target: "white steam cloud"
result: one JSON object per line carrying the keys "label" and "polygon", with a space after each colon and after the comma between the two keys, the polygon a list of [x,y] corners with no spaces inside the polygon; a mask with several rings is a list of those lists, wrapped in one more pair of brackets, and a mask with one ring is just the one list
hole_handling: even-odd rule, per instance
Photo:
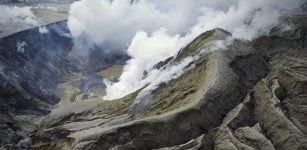
{"label": "white steam cloud", "polygon": [[32,14],[31,7],[26,7],[8,6],[0,5],[0,25],[3,24],[16,23],[23,23],[33,25],[38,25],[37,18],[33,13]]}
{"label": "white steam cloud", "polygon": [[149,36],[147,33],[142,31],[137,33],[133,39],[130,46],[127,51],[130,56],[133,58],[129,60],[124,68],[124,71],[119,80],[119,82],[113,84],[110,82],[106,82],[107,87],[106,91],[108,95],[104,98],[111,99],[121,97],[126,94],[128,94],[147,84],[149,84],[148,79],[152,79],[154,78],[147,77],[146,79],[142,79],[143,77],[143,73],[145,70],[149,70],[157,63],[162,60],[164,60],[176,54],[176,50],[181,48],[183,42],[179,42],[183,39],[179,39],[179,35],[171,36],[168,35],[165,29],[162,29]]}
{"label": "white steam cloud", "polygon": [[75,37],[86,36],[91,43],[98,44],[102,44],[117,45],[117,48],[127,48],[135,34],[137,32],[141,30],[148,32],[150,34],[162,27],[166,28],[171,34],[175,34],[187,31],[189,27],[197,22],[197,16],[201,15],[201,10],[196,9],[200,3],[204,3],[203,0],[196,0],[194,3],[187,0],[181,0],[172,2],[168,0],[158,1],[151,0],[147,1],[143,0],[135,1],[132,5],[130,0],[116,0],[112,1],[108,0],[81,0],[83,1],[76,2],[71,6],[68,24],[73,36]]}
{"label": "white steam cloud", "polygon": [[45,34],[49,32],[49,31],[46,26],[41,26],[40,28],[39,26],[39,31],[41,34]]}
{"label": "white steam cloud", "polygon": [[[302,0],[210,0],[206,1],[202,0],[165,0],[161,1],[153,0],[136,0],[132,1],[124,0],[82,0],[72,4],[69,17],[68,24],[74,38],[79,39],[85,39],[89,42],[96,45],[111,45],[116,49],[127,49],[128,54],[132,57],[124,68],[124,71],[117,83],[111,83],[107,82],[107,95],[103,98],[108,99],[113,99],[122,97],[150,83],[163,81],[159,78],[152,78],[142,79],[144,71],[148,71],[155,64],[169,57],[177,54],[181,47],[187,44],[193,39],[203,32],[219,27],[231,32],[235,38],[250,40],[260,35],[265,34],[274,26],[279,23],[279,17],[285,12],[295,10],[299,5]],[[169,75],[165,78],[172,78]],[[159,74],[160,77],[165,74]],[[153,72],[148,73],[153,75]]]}

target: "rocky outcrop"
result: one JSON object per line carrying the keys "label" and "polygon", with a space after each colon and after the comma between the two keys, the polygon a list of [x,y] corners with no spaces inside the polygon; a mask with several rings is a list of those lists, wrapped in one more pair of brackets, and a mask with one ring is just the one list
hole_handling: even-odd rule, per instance
{"label": "rocky outcrop", "polygon": [[[276,36],[275,31],[274,35],[260,38],[254,41],[254,44],[263,55],[270,70],[267,76],[254,85],[252,87],[243,101],[227,113],[219,127],[211,129],[206,133],[202,135],[208,138],[201,142],[196,142],[202,146],[194,148],[196,149],[252,149],[282,149],[287,150],[298,149],[296,150],[306,149],[306,126],[305,122],[306,114],[305,108],[306,100],[306,84],[305,80],[306,72],[306,49],[303,43],[306,30],[304,26],[300,26],[285,36],[285,34]],[[249,70],[246,68],[242,70],[236,67],[244,68],[244,63],[238,63],[238,59],[241,62],[243,57],[240,56],[241,60],[236,58],[234,67],[242,78],[246,78],[248,75],[240,71]],[[181,149],[185,145],[179,145],[166,149]],[[261,71],[256,65],[255,70]]]}

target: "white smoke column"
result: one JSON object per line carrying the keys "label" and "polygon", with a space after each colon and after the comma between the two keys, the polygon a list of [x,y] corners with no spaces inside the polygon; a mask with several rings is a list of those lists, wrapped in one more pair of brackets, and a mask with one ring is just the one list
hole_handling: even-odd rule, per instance
{"label": "white smoke column", "polygon": [[14,23],[23,23],[33,25],[38,25],[37,18],[33,13],[32,14],[31,7],[26,7],[8,6],[0,5],[0,25],[3,24],[11,22]]}
{"label": "white smoke column", "polygon": [[[88,40],[94,44],[100,45],[101,44],[106,44],[116,46],[116,48],[122,48],[126,49],[137,32],[142,30],[150,34],[158,30],[162,27],[166,28],[168,32],[172,35],[188,31],[189,28],[197,23],[199,17],[202,13],[200,7],[206,5],[212,6],[220,8],[229,3],[235,0],[227,0],[230,2],[224,2],[224,0],[215,0],[215,2],[200,0],[193,0],[193,2],[186,0],[163,0],[159,1],[155,0],[136,0],[132,5],[130,0],[82,0],[73,3],[70,9],[68,21],[68,25],[73,37],[77,38],[85,36]],[[222,2],[218,6],[217,2]]]}
{"label": "white smoke column", "polygon": [[200,34],[206,31],[219,27],[224,29],[232,33],[234,37],[247,40],[250,40],[260,35],[265,34],[274,26],[278,24],[283,11],[291,11],[298,7],[300,0],[216,0],[212,1],[196,0],[192,2],[188,0],[165,0],[161,1],[149,0],[140,0],[132,4],[127,0],[113,0],[112,2],[108,0],[82,0],[73,4],[71,8],[68,24],[74,38],[85,38],[95,44],[106,44],[117,45],[117,48],[123,48],[130,43],[127,49],[128,54],[132,57],[124,68],[124,72],[120,78],[119,83],[107,83],[107,95],[103,98],[108,99],[113,99],[122,97],[144,86],[144,80],[150,83],[149,79],[142,79],[144,71],[149,69],[152,65],[169,57],[176,55],[180,48],[187,44]]}
{"label": "white smoke column", "polygon": [[160,61],[168,58],[175,55],[176,51],[171,50],[178,49],[183,46],[180,38],[179,40],[179,35],[171,36],[168,35],[165,29],[161,29],[149,37],[146,32],[138,32],[132,41],[130,46],[127,51],[130,56],[132,56],[132,59],[128,61],[127,65],[124,67],[124,71],[120,78],[120,82],[114,84],[107,82],[107,86],[106,91],[110,97],[106,96],[105,99],[112,99],[117,98],[123,96],[123,93],[127,94],[138,89],[138,88],[143,86],[148,83],[142,83],[143,72],[150,69],[154,65]]}
{"label": "white smoke column", "polygon": [[136,109],[136,108],[139,104],[143,102],[147,103],[150,101],[149,99],[151,92],[157,88],[161,83],[167,83],[173,79],[175,79],[179,77],[187,71],[195,67],[195,64],[192,63],[197,60],[205,54],[216,50],[224,50],[232,43],[234,39],[230,36],[226,36],[222,38],[212,42],[205,45],[199,50],[195,53],[189,56],[188,56],[180,61],[173,64],[169,64],[164,68],[160,70],[159,69],[155,69],[151,70],[147,78],[144,79],[140,81],[140,82],[142,86],[140,87],[146,86],[143,90],[139,92],[133,103],[130,107],[131,110]]}
{"label": "white smoke column", "polygon": [[207,31],[217,27],[222,28],[232,33],[234,37],[242,39],[251,40],[257,36],[265,34],[269,32],[272,27],[276,26],[279,22],[279,18],[283,12],[293,11],[300,6],[301,0],[238,0],[237,5],[230,5],[227,11],[222,11],[208,7],[203,9],[204,13],[203,15],[199,17],[199,23],[192,29],[194,33],[198,33],[200,31]]}

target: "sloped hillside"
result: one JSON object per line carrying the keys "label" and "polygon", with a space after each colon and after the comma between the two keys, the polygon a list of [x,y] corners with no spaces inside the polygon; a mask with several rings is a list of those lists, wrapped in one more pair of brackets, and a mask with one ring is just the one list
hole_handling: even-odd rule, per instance
{"label": "sloped hillside", "polygon": [[[66,82],[85,76],[85,74],[94,74],[98,71],[102,70],[114,64],[119,64],[128,58],[126,54],[122,53],[104,54],[102,50],[94,50],[89,54],[90,60],[84,69],[79,67],[80,65],[71,61],[70,55],[73,50],[73,41],[71,37],[65,21],[46,26],[47,33],[40,33],[38,27],[23,31],[13,35],[0,39],[0,145],[6,147],[22,147],[22,145],[31,143],[31,138],[28,136],[34,133],[40,123],[41,117],[47,115],[58,103],[61,99],[61,92],[58,87],[60,83]],[[83,83],[82,79],[79,83]]]}
{"label": "sloped hillside", "polygon": [[270,36],[258,38],[252,42],[235,40],[224,50],[214,49],[201,54],[196,53],[209,46],[207,44],[219,40],[225,40],[232,35],[220,29],[212,30],[201,35],[180,51],[176,58],[170,58],[164,62],[161,62],[155,66],[161,69],[184,60],[183,59],[196,54],[200,56],[185,68],[191,67],[179,77],[167,83],[162,84],[139,102],[136,98],[141,89],[121,99],[110,101],[105,101],[99,98],[73,103],[53,110],[50,115],[46,117],[35,136],[34,145],[31,149],[164,149],[178,150],[183,149],[215,149],[219,150],[226,149],[295,149],[299,150],[307,148],[306,127],[306,72],[307,58],[305,44],[305,26],[301,24],[304,19],[300,19],[293,30],[285,32],[276,28]]}

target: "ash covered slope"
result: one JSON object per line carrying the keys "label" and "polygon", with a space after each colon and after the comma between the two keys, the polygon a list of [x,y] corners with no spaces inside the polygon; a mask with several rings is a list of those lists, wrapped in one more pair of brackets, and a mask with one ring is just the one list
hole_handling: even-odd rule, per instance
{"label": "ash covered slope", "polygon": [[39,27],[26,30],[4,38],[0,39],[0,144],[2,148],[18,148],[31,143],[30,137],[37,128],[40,122],[40,118],[50,113],[51,109],[55,107],[60,100],[61,92],[58,86],[61,83],[72,80],[85,74],[103,70],[113,64],[119,64],[127,59],[127,55],[123,53],[108,53],[106,54],[104,50],[100,49],[93,50],[89,55],[90,60],[82,69],[78,63],[72,63],[70,55],[73,50],[73,41],[67,28],[66,21],[56,23],[52,24],[46,26],[47,33],[40,33]]}
{"label": "ash covered slope", "polygon": [[[0,23],[0,38],[15,34],[21,31],[44,25],[46,25],[57,22],[67,20],[68,16],[68,13],[70,6],[75,0],[18,0],[1,0],[0,2],[1,12],[7,15],[3,17],[4,21]],[[5,19],[10,18],[10,14],[19,15],[19,19],[17,18]],[[33,22],[24,21],[27,19],[34,19]],[[22,18],[27,18],[23,21]]]}
{"label": "ash covered slope", "polygon": [[[250,43],[245,43],[236,39],[225,51],[214,51],[206,53],[191,63],[196,66],[185,73],[177,79],[162,85],[145,98],[139,103],[135,104],[135,98],[139,91],[119,100],[111,101],[104,101],[100,99],[96,99],[72,104],[65,107],[53,110],[43,123],[36,138],[37,146],[32,147],[39,149],[72,149],[84,149],[88,148],[93,149],[109,149],[113,148],[126,149],[149,149],[166,147],[184,143],[199,136],[220,125],[224,116],[234,107],[242,101],[248,92],[248,89],[261,78],[265,76],[268,71],[263,56],[254,49]],[[166,64],[179,62],[193,53],[206,47],[207,44],[213,42],[218,39],[223,39],[230,36],[228,32],[218,29],[203,34],[179,53],[178,57]],[[251,59],[245,59],[243,63],[244,67],[251,68],[255,67],[257,69],[250,69],[246,70],[246,74],[242,77],[235,72],[230,65],[237,57],[249,55]],[[51,138],[53,142],[49,143]]]}
{"label": "ash covered slope", "polygon": [[[135,99],[142,89],[120,99],[108,102],[98,98],[73,103],[53,110],[50,115],[45,118],[39,130],[34,137],[34,145],[29,149],[170,149],[174,150],[185,149],[293,149],[301,150],[307,148],[306,127],[306,71],[307,60],[306,49],[306,15],[298,15],[284,18],[294,23],[294,29],[286,32],[277,28],[273,30],[271,35],[257,39],[252,42],[245,42],[238,40],[227,46],[226,50],[216,50],[205,53],[190,63],[187,67],[195,65],[179,77],[165,84],[160,84],[158,88],[137,103]],[[159,68],[182,61],[189,56],[202,49],[217,39],[224,39],[232,35],[220,29],[215,29],[199,36],[179,53],[176,58],[171,58],[155,66]]]}
{"label": "ash covered slope", "polygon": [[36,128],[36,122],[35,118],[48,114],[50,111],[50,107],[56,104],[60,100],[57,96],[56,89],[57,83],[64,79],[62,77],[77,71],[76,67],[69,64],[63,54],[70,52],[72,45],[72,40],[64,34],[68,31],[65,27],[65,22],[61,22],[57,24],[48,25],[49,33],[47,34],[40,34],[38,28],[30,29],[8,37],[0,39],[0,60],[1,64],[0,85],[0,107],[1,129],[0,133],[1,145],[17,143],[21,139]]}

